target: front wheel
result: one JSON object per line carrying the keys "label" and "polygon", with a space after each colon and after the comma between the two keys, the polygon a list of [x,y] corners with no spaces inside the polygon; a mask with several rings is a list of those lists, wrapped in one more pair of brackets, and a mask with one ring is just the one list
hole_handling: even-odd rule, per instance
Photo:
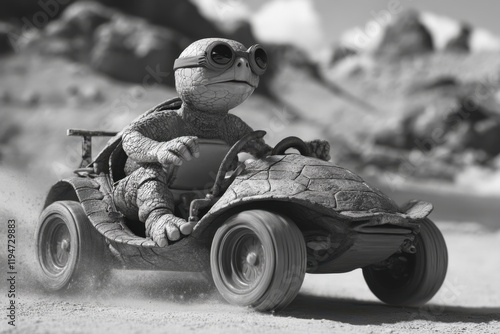
{"label": "front wheel", "polygon": [[45,208],[40,217],[35,235],[37,258],[40,270],[38,277],[41,284],[49,291],[57,291],[89,283],[93,285],[98,284],[110,273],[107,265],[105,243],[102,236],[94,230],[80,203],[73,201],[58,201]]}
{"label": "front wheel", "polygon": [[259,311],[279,310],[287,306],[296,296],[301,286],[305,276],[307,255],[304,238],[301,232],[293,222],[283,216],[262,210],[250,210],[239,213],[227,220],[217,231],[214,237],[211,249],[211,268],[214,282],[219,292],[229,303],[242,306],[250,306]]}
{"label": "front wheel", "polygon": [[363,268],[363,275],[371,291],[382,301],[388,304],[404,306],[418,306],[423,304],[430,300],[437,292],[441,286],[445,278],[448,264],[448,256],[445,241],[441,233],[434,223],[428,219],[423,219],[420,225],[420,231],[416,238],[416,254],[400,253],[392,255],[389,259],[385,261],[383,267],[379,264],[370,266]]}

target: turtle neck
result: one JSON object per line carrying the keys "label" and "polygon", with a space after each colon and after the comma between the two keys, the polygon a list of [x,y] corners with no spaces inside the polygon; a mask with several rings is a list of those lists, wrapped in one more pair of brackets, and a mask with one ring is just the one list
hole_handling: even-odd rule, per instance
{"label": "turtle neck", "polygon": [[181,117],[188,126],[197,131],[201,135],[206,138],[216,138],[220,137],[220,128],[228,114],[216,112],[212,113],[201,111],[195,109],[185,103],[181,107],[178,112]]}

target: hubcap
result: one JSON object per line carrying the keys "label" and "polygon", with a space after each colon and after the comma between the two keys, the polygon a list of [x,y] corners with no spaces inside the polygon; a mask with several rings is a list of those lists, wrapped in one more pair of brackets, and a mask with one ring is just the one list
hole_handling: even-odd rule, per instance
{"label": "hubcap", "polygon": [[238,228],[231,231],[229,231],[225,238],[223,246],[220,250],[219,254],[225,279],[230,288],[236,290],[240,291],[254,288],[260,281],[266,268],[264,256],[264,247],[259,239],[252,230],[245,228]]}
{"label": "hubcap", "polygon": [[396,254],[390,257],[386,262],[384,266],[379,268],[375,267],[373,269],[373,274],[378,277],[378,281],[382,284],[387,287],[395,288],[403,286],[414,276],[415,265],[416,258],[415,254],[402,253],[400,254]]}
{"label": "hubcap", "polygon": [[235,268],[241,282],[250,285],[262,274],[263,266],[262,267],[263,259],[263,249],[259,240],[254,235],[249,235],[241,238],[236,248],[237,256],[235,258],[239,262],[235,263]]}
{"label": "hubcap", "polygon": [[255,265],[257,260],[257,254],[255,252],[251,252],[247,255],[246,260],[249,265]]}
{"label": "hubcap", "polygon": [[69,260],[71,249],[71,238],[70,233],[65,223],[60,219],[55,219],[47,228],[45,235],[42,241],[42,247],[44,247],[43,256],[43,261],[46,269],[53,274],[57,274],[65,268]]}

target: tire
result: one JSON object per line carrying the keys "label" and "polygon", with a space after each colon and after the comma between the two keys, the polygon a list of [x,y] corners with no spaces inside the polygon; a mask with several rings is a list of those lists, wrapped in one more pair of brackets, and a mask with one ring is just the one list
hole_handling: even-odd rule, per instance
{"label": "tire", "polygon": [[210,262],[213,280],[219,292],[229,303],[241,306],[249,306],[259,311],[277,311],[287,306],[296,296],[301,286],[305,276],[307,257],[305,242],[302,233],[292,221],[280,215],[261,210],[251,210],[242,212],[227,220],[217,231],[212,242]]}
{"label": "tire", "polygon": [[428,219],[423,219],[420,225],[420,232],[416,238],[416,254],[402,253],[395,254],[388,259],[388,263],[391,263],[391,268],[388,267],[382,268],[378,265],[373,265],[363,268],[363,274],[366,282],[373,293],[382,301],[388,304],[402,306],[419,306],[424,304],[432,298],[437,292],[441,286],[445,278],[448,264],[448,255],[445,241],[441,233],[434,223]]}
{"label": "tire", "polygon": [[73,201],[57,201],[44,209],[39,219],[35,235],[36,245],[36,258],[38,262],[40,271],[38,277],[41,284],[49,291],[72,290],[89,286],[93,288],[97,287],[106,280],[110,272],[109,263],[104,259],[107,259],[107,252],[104,237],[99,234],[90,223],[80,203]]}

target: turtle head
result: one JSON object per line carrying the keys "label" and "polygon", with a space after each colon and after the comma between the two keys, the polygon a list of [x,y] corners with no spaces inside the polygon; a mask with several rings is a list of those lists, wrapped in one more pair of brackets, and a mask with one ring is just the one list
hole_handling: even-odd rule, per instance
{"label": "turtle head", "polygon": [[263,74],[267,66],[267,55],[261,46],[255,45],[247,49],[240,43],[232,40],[217,38],[207,38],[195,42],[188,46],[179,56],[174,65],[176,90],[183,102],[196,110],[207,112],[227,113],[231,109],[239,105],[251,95],[259,83],[259,76]]}

